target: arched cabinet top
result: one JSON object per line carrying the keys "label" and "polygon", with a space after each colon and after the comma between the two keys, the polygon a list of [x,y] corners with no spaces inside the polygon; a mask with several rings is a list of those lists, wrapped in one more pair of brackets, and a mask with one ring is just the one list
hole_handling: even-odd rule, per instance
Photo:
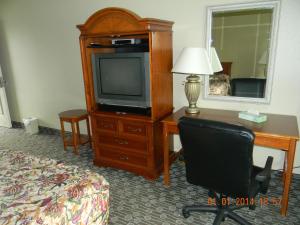
{"label": "arched cabinet top", "polygon": [[81,35],[110,34],[116,34],[136,32],[149,31],[165,31],[163,30],[170,31],[172,28],[173,22],[169,21],[150,18],[142,18],[136,14],[128,10],[120,8],[112,7],[110,8],[106,8],[98,11],[89,17],[85,23],[81,25],[77,25],[77,28],[81,31]]}

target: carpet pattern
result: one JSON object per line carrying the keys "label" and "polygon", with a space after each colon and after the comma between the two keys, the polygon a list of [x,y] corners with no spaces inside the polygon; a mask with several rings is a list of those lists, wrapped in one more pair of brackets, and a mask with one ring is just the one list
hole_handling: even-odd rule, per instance
{"label": "carpet pattern", "polygon": [[[169,225],[184,224],[188,225],[197,224],[205,225],[212,224],[215,215],[206,213],[194,213],[187,219],[183,218],[181,211],[182,207],[187,204],[207,204],[207,191],[202,188],[186,183],[184,164],[178,161],[173,164],[171,170],[171,186],[168,188],[164,187],[162,176],[155,181],[149,181],[141,177],[125,171],[109,168],[103,168],[95,167],[92,162],[93,152],[86,146],[81,147],[79,157],[73,154],[71,148],[64,152],[62,141],[60,136],[56,134],[44,132],[37,135],[30,135],[24,132],[24,129],[18,128],[6,129],[8,128],[0,128],[0,149],[8,148],[13,151],[16,150],[23,151],[39,157],[46,157],[58,160],[62,160],[67,164],[74,165],[97,172],[104,176],[110,184],[111,205],[110,208],[110,224],[120,225],[124,224],[131,225]],[[259,204],[254,212],[245,208],[235,211],[250,222],[256,225],[277,224],[292,225],[300,224],[300,176],[295,174],[291,187],[288,216],[283,218],[280,214],[280,206],[277,204]],[[277,199],[281,196],[282,190],[281,178],[279,172],[273,172],[272,178],[268,194],[261,198]],[[237,223],[227,218],[223,225],[232,225]]]}

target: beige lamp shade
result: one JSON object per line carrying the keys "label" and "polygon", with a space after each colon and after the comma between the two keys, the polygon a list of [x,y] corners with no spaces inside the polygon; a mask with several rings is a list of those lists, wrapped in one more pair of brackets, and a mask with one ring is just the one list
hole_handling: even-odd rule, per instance
{"label": "beige lamp shade", "polygon": [[223,69],[218,56],[215,48],[213,47],[211,47],[211,61],[213,72],[219,72],[223,70]]}
{"label": "beige lamp shade", "polygon": [[176,61],[175,65],[172,70],[173,73],[185,74],[198,75],[209,75],[213,74],[213,69],[206,50],[205,48],[187,47],[185,48],[184,48],[179,56]]}

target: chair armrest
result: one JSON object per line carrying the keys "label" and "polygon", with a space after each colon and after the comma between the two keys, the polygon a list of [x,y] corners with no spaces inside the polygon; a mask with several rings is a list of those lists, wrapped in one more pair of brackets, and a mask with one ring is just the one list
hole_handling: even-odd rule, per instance
{"label": "chair armrest", "polygon": [[273,157],[269,156],[268,156],[264,169],[256,175],[255,180],[259,181],[260,182],[264,182],[268,179],[270,178],[272,165],[273,161]]}

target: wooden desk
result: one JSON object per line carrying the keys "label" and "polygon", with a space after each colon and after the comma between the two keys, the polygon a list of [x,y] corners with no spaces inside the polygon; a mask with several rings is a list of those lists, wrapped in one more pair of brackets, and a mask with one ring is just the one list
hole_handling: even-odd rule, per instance
{"label": "wooden desk", "polygon": [[170,185],[170,176],[169,172],[170,164],[172,163],[175,153],[169,149],[169,134],[178,134],[179,132],[177,125],[179,119],[183,116],[226,122],[229,123],[242,125],[254,131],[256,136],[255,141],[255,145],[263,146],[277,149],[285,152],[285,161],[283,171],[283,190],[281,210],[281,215],[286,216],[287,212],[289,192],[292,175],[296,144],[299,139],[299,135],[296,116],[277,115],[273,114],[267,114],[268,118],[266,122],[259,124],[244,120],[238,118],[238,112],[236,111],[209,109],[201,109],[199,114],[193,115],[187,115],[185,112],[185,108],[181,108],[181,109],[170,115],[162,120],[163,126],[164,175],[164,185]]}

